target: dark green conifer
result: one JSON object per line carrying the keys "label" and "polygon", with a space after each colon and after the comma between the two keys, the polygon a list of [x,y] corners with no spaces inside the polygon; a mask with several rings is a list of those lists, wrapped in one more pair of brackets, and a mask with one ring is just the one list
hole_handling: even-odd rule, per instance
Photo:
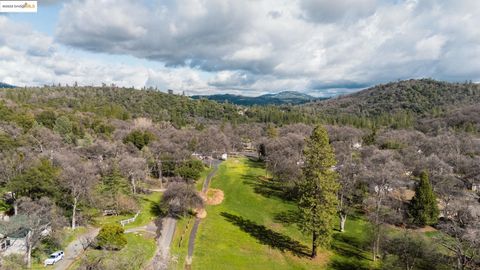
{"label": "dark green conifer", "polygon": [[437,223],[439,214],[436,198],[431,185],[427,172],[423,171],[420,176],[420,182],[416,185],[415,195],[410,203],[409,212],[410,215],[413,219],[414,224],[421,226],[430,225]]}

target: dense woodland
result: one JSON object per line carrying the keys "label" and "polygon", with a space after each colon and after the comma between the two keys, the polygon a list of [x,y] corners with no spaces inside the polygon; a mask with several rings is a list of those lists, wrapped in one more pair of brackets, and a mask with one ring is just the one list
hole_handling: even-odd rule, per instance
{"label": "dense woodland", "polygon": [[[191,155],[195,153],[216,158],[223,153],[255,151],[268,170],[279,196],[298,203],[302,214],[297,220],[306,233],[314,233],[313,245],[328,246],[328,237],[315,239],[315,230],[307,223],[316,219],[316,213],[304,205],[306,201],[319,199],[307,180],[318,175],[326,176],[339,183],[319,189],[334,191],[335,198],[320,197],[341,222],[333,225],[340,231],[346,230],[345,221],[353,215],[365,216],[371,224],[369,234],[373,259],[386,269],[480,269],[480,206],[479,193],[472,190],[480,186],[480,86],[471,83],[455,84],[426,80],[409,80],[382,85],[351,95],[303,105],[261,106],[246,107],[158,92],[152,89],[140,90],[111,87],[66,87],[66,86],[0,89],[0,189],[5,197],[0,206],[12,217],[8,226],[2,223],[3,231],[27,227],[32,230],[28,259],[41,252],[48,253],[58,240],[40,234],[47,227],[53,230],[87,224],[107,209],[120,213],[135,213],[139,207],[138,194],[146,193],[148,186],[157,185],[168,188],[159,207],[161,215],[182,216],[202,203],[192,186],[205,165]],[[429,239],[416,237],[412,231],[431,225],[440,233]],[[310,149],[329,152],[331,147],[332,155],[328,160],[314,155]],[[317,124],[324,125],[329,134],[319,135],[312,131]],[[392,226],[404,230],[401,235],[392,236],[385,232]],[[317,167],[313,161],[323,164],[323,170],[312,173]],[[327,231],[332,224],[324,224]]]}
{"label": "dense woodland", "polygon": [[232,103],[232,104],[248,106],[257,105],[267,105],[298,104],[302,104],[316,100],[322,100],[327,98],[316,98],[307,94],[297,92],[293,91],[284,91],[279,93],[273,94],[267,94],[259,96],[254,97],[238,95],[226,94],[202,95],[192,96],[193,99],[206,99],[213,100],[219,102]]}

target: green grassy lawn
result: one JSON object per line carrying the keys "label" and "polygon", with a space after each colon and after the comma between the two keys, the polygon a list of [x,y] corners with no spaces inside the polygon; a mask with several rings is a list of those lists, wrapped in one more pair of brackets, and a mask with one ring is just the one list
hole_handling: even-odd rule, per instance
{"label": "green grassy lawn", "polygon": [[207,176],[213,171],[213,167],[209,168],[210,167],[204,167],[206,168],[201,174],[198,180],[196,181],[195,186],[197,190],[201,191],[202,188]]}
{"label": "green grassy lawn", "polygon": [[[307,256],[310,250],[309,237],[303,236],[292,222],[292,214],[296,208],[292,202],[287,202],[279,197],[280,191],[272,185],[265,177],[265,171],[261,164],[243,159],[231,159],[222,164],[212,182],[210,187],[223,190],[225,198],[221,205],[207,207],[207,217],[201,223],[197,237],[192,267],[194,269],[230,269],[352,269],[342,267],[358,265],[355,269],[371,268],[368,251],[361,249],[366,222],[359,218],[347,220],[347,232],[343,233],[341,237],[336,236],[333,245],[332,251],[320,250],[316,260],[310,260]],[[184,266],[178,265],[177,270]]]}
{"label": "green grassy lawn", "polygon": [[370,269],[375,268],[375,264],[372,261],[372,254],[369,249],[370,249],[368,235],[369,226],[368,221],[356,215],[348,217],[346,224],[346,231],[342,233],[338,232],[335,232],[332,244],[332,249],[333,253],[330,259],[327,269]]}
{"label": "green grassy lawn", "polygon": [[[125,235],[127,239],[127,244],[122,250],[118,251],[112,251],[88,250],[84,256],[92,256],[90,257],[98,256],[104,252],[104,260],[109,261],[118,261],[131,262],[128,269],[135,270],[143,269],[146,263],[154,256],[156,249],[156,244],[154,239],[150,237],[145,236],[138,234],[129,233]],[[78,269],[81,263],[81,259],[73,264],[69,269],[71,270]]]}
{"label": "green grassy lawn", "polygon": [[[161,193],[157,192],[152,192],[151,194],[145,195],[146,194],[139,195],[140,211],[139,215],[135,221],[125,226],[125,230],[126,229],[137,227],[140,227],[146,225],[152,221],[156,218],[156,216],[153,210],[153,206],[159,202],[161,198]],[[122,220],[128,219],[133,217],[135,215],[120,215],[116,216],[105,216],[99,217],[95,219],[95,225],[100,227],[106,224],[118,223]]]}
{"label": "green grassy lawn", "polygon": [[[171,247],[170,253],[173,260],[168,267],[171,269],[183,269],[188,250],[189,235],[194,222],[194,218],[190,216],[181,218],[177,222],[176,228]],[[195,184],[195,188],[200,191],[202,188],[207,176],[213,171],[213,167],[207,167],[201,174],[198,180]]]}
{"label": "green grassy lawn", "polygon": [[184,269],[185,260],[188,252],[188,247],[189,235],[192,227],[195,220],[193,217],[185,217],[177,221],[176,229],[172,243],[171,242],[170,252],[172,260],[168,267],[171,269]]}
{"label": "green grassy lawn", "polygon": [[126,229],[143,226],[146,225],[152,221],[156,218],[155,212],[153,211],[154,207],[154,205],[159,203],[161,198],[161,193],[157,192],[152,192],[151,194],[145,195],[140,196],[140,203],[141,211],[137,218],[134,222],[131,223],[126,225],[125,228]]}
{"label": "green grassy lawn", "polygon": [[63,249],[64,248],[68,246],[68,244],[69,244],[79,236],[87,232],[87,228],[82,226],[83,227],[76,227],[75,231],[70,228],[65,228],[62,233],[62,238],[61,236],[62,241],[61,245]]}

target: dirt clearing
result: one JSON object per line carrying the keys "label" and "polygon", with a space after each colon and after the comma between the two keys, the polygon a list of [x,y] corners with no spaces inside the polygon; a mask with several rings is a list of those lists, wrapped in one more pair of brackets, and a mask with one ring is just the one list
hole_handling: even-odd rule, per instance
{"label": "dirt clearing", "polygon": [[196,212],[196,217],[202,219],[206,218],[207,214],[206,210],[202,208],[201,209],[197,209]]}
{"label": "dirt clearing", "polygon": [[206,194],[206,198],[205,200],[207,205],[217,205],[221,204],[224,198],[224,194],[222,190],[216,189],[208,189]]}

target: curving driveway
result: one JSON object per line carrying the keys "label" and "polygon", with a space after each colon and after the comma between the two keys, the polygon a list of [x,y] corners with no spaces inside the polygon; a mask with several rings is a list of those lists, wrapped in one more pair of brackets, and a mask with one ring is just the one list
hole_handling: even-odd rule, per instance
{"label": "curving driveway", "polygon": [[58,263],[54,265],[54,270],[67,270],[74,261],[83,254],[84,250],[82,243],[86,239],[94,239],[98,233],[100,229],[98,228],[90,228],[87,232],[83,234],[73,241],[65,248],[64,252],[65,256],[63,260],[59,261]]}

